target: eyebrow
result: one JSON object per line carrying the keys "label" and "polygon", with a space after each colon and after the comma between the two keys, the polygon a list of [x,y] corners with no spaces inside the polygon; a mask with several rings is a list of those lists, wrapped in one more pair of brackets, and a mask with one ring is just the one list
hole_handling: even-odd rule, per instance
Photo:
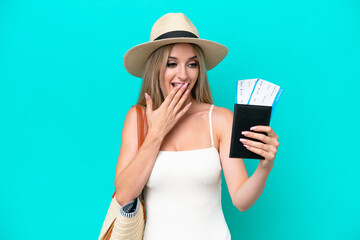
{"label": "eyebrow", "polygon": [[[190,58],[188,59],[191,60],[197,58],[197,56],[194,56]],[[178,59],[178,58],[170,56],[167,58],[177,59]]]}

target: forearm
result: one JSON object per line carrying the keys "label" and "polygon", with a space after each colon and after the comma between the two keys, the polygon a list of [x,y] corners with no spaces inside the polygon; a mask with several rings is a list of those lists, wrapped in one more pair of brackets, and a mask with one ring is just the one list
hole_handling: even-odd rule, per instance
{"label": "forearm", "polygon": [[265,187],[266,182],[268,177],[271,170],[271,168],[266,168],[262,167],[260,162],[257,168],[253,175],[249,178],[240,186],[236,192],[234,204],[240,211],[245,211],[251,207],[257,200],[261,195]]}
{"label": "forearm", "polygon": [[127,203],[139,196],[145,185],[150,175],[152,170],[162,142],[164,138],[155,133],[149,132],[144,140],[143,144],[139,149],[135,157],[129,164],[117,177],[115,181],[116,196],[117,200],[122,206]]}

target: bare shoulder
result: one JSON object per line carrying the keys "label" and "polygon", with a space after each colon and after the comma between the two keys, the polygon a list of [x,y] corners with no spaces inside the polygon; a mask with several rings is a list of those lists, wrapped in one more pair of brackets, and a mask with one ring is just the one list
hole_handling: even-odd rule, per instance
{"label": "bare shoulder", "polygon": [[219,127],[224,127],[224,125],[232,124],[233,116],[233,112],[230,110],[226,108],[222,107],[214,106],[213,111],[213,120],[215,124]]}
{"label": "bare shoulder", "polygon": [[[134,132],[137,132],[137,110],[134,104],[128,111],[126,115],[123,127],[122,133],[122,137],[121,141],[122,143],[125,142],[125,144],[137,145],[137,134],[134,134]],[[144,110],[142,111],[146,111],[145,107],[140,105],[139,106]]]}
{"label": "bare shoulder", "polygon": [[123,129],[124,131],[124,128],[129,128],[129,127],[131,128],[135,126],[136,126],[135,122],[137,117],[137,113],[136,108],[135,106],[132,106],[128,111],[125,118]]}
{"label": "bare shoulder", "polygon": [[226,117],[224,118],[228,117],[233,116],[233,112],[230,110],[226,108],[217,106],[214,105],[213,111],[217,118],[218,117]]}
{"label": "bare shoulder", "polygon": [[[135,105],[134,105],[128,110],[125,120],[125,122],[129,121],[133,122],[134,118],[136,119],[137,117],[137,111]],[[142,111],[146,111],[146,108],[144,106],[138,105],[144,110]]]}

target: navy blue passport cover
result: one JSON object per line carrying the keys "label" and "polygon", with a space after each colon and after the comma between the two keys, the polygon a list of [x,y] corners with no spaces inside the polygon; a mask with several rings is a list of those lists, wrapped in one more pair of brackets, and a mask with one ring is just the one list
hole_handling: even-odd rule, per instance
{"label": "navy blue passport cover", "polygon": [[[249,138],[241,134],[242,131],[246,131],[255,132],[250,130],[250,127],[258,125],[264,125],[269,126],[270,122],[272,106],[262,106],[252,105],[238,104],[234,103],[234,110],[233,121],[231,142],[229,158],[237,158],[258,159],[263,160],[264,158],[262,156],[250,151],[243,146],[242,142],[239,141],[240,138],[243,138],[259,142],[261,142],[260,140]],[[268,135],[264,132],[256,132],[263,134]]]}

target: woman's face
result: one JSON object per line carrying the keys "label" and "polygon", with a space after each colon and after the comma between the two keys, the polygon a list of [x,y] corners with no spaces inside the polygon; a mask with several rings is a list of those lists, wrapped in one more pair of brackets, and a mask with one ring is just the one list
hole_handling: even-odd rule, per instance
{"label": "woman's face", "polygon": [[171,50],[167,61],[167,65],[164,72],[163,93],[165,98],[170,93],[177,83],[182,84],[188,83],[188,88],[190,92],[194,86],[198,78],[199,72],[199,65],[198,60],[190,44],[186,43],[181,43],[173,46],[172,50]]}

